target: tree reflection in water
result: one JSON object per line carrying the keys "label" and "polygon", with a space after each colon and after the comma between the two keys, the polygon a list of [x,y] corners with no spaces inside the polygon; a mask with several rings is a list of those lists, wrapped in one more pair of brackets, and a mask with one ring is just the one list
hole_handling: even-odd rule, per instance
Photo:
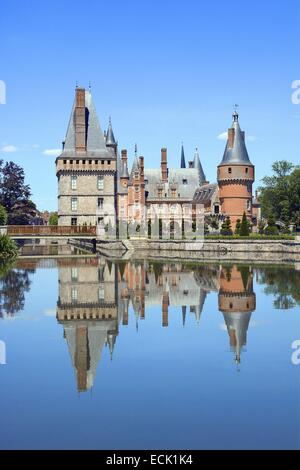
{"label": "tree reflection in water", "polygon": [[25,301],[25,293],[30,291],[31,282],[30,278],[30,274],[34,273],[35,269],[17,269],[14,263],[0,263],[0,318],[12,316],[24,309]]}

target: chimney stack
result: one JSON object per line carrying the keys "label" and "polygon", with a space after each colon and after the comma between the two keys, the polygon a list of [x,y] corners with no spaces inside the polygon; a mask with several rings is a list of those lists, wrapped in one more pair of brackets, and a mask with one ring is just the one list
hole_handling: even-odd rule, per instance
{"label": "chimney stack", "polygon": [[167,158],[167,150],[166,148],[162,148],[161,151],[161,177],[163,182],[167,182],[168,181],[168,177]]}
{"label": "chimney stack", "polygon": [[141,182],[144,182],[144,157],[142,156],[140,156],[139,159],[140,174],[140,178]]}
{"label": "chimney stack", "polygon": [[228,146],[231,150],[232,149],[234,144],[235,130],[234,128],[230,128],[229,130],[228,128]]}
{"label": "chimney stack", "polygon": [[85,88],[76,88],[75,116],[75,144],[76,152],[86,152],[86,133],[85,110]]}
{"label": "chimney stack", "polygon": [[121,159],[123,164],[126,163],[127,165],[127,151],[128,150],[125,149],[121,150]]}

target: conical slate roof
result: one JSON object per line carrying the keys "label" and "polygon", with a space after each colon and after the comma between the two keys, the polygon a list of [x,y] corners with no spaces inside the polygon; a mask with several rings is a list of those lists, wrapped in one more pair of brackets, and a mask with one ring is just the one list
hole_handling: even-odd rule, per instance
{"label": "conical slate roof", "polygon": [[[90,90],[85,90],[86,126],[86,145],[87,153],[92,152],[97,155],[107,157],[108,149],[107,151],[104,135],[99,122],[94,104],[92,98]],[[64,145],[63,154],[74,154],[76,149],[75,142],[75,99],[72,109],[68,127]]]}
{"label": "conical slate roof", "polygon": [[121,167],[120,176],[122,178],[129,178],[129,174],[128,170],[127,163],[121,163]]}
{"label": "conical slate roof", "polygon": [[185,156],[184,151],[184,147],[182,143],[181,152],[181,168],[186,168]]}
{"label": "conical slate roof", "polygon": [[244,134],[241,130],[239,123],[238,116],[239,118],[237,111],[233,115],[233,121],[231,129],[234,129],[234,140],[232,149],[229,147],[229,143],[227,142],[223,158],[220,165],[240,165],[238,164],[253,166],[249,158],[245,142]]}
{"label": "conical slate roof", "polygon": [[203,170],[200,160],[198,149],[199,148],[196,148],[194,156],[193,167],[197,169],[199,174],[199,184],[202,185],[206,181],[206,177]]}
{"label": "conical slate roof", "polygon": [[106,144],[109,145],[116,145],[116,141],[114,135],[112,127],[111,118],[109,118],[109,123],[107,132],[106,137]]}

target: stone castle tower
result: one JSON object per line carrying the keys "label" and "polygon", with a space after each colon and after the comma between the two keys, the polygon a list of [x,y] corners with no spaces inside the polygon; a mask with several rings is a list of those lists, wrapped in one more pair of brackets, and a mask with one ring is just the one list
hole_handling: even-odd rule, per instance
{"label": "stone castle tower", "polygon": [[228,138],[223,158],[218,167],[218,172],[217,176],[219,188],[219,196],[221,209],[221,213],[231,218],[232,226],[234,230],[237,219],[242,219],[244,212],[250,222],[253,216],[252,209],[252,188],[255,178],[254,171],[254,167],[249,158],[245,142],[245,134],[241,129],[239,123],[239,115],[234,111],[232,127],[228,131]]}
{"label": "stone castle tower", "polygon": [[115,200],[117,177],[117,146],[112,129],[111,122],[109,122],[108,132],[105,136],[101,129],[90,91],[76,86],[74,103],[61,155],[56,160],[56,172],[58,180],[58,225],[104,225],[109,223],[114,224],[115,220]]}

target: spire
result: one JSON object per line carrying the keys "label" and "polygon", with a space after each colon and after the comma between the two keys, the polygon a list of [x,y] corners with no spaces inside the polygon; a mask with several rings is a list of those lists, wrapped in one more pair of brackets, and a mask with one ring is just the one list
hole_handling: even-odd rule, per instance
{"label": "spire", "polygon": [[106,145],[111,146],[116,146],[117,144],[114,135],[112,127],[111,118],[110,116],[109,118],[109,123],[107,132],[106,137]]}
{"label": "spire", "polygon": [[129,174],[127,164],[127,162],[122,162],[121,164],[121,168],[120,177],[123,178],[129,178]]}
{"label": "spire", "polygon": [[237,165],[242,164],[253,166],[249,158],[245,142],[245,133],[241,129],[239,123],[239,115],[237,111],[237,104],[233,113],[233,120],[231,128],[228,131],[228,138],[224,154],[220,165]]}
{"label": "spire", "polygon": [[206,180],[206,176],[205,175],[201,164],[199,154],[198,149],[196,146],[193,163],[193,168],[195,168],[198,170],[199,178],[199,184],[202,185],[204,184]]}
{"label": "spire", "polygon": [[130,179],[132,179],[134,175],[134,172],[138,169],[139,165],[137,153],[137,144],[135,144],[135,148],[134,152],[135,154],[133,163],[130,175]]}
{"label": "spire", "polygon": [[184,147],[182,142],[181,151],[181,168],[186,168],[185,156],[184,151]]}

